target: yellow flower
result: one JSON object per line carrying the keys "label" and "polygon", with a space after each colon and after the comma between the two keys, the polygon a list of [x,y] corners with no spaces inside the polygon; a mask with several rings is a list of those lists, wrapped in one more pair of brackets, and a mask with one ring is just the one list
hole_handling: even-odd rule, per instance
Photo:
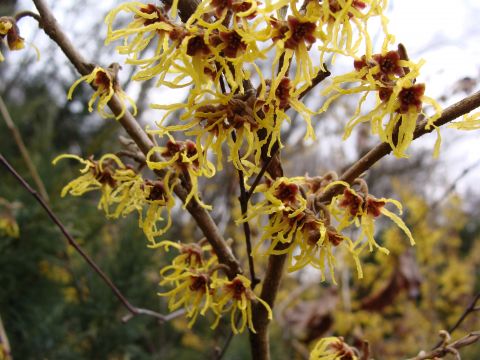
{"label": "yellow flower", "polygon": [[[109,12],[105,19],[107,26],[107,36],[105,42],[106,45],[113,41],[124,38],[124,46],[117,46],[117,51],[121,54],[133,55],[133,58],[137,58],[140,52],[146,49],[153,40],[156,40],[156,35],[160,36],[158,44],[162,44],[165,34],[173,30],[174,26],[172,22],[168,19],[168,15],[163,7],[156,6],[152,4],[145,4],[138,2],[129,2],[121,5]],[[121,11],[134,14],[134,19],[124,28],[113,30],[113,23],[118,15]],[[158,56],[162,50],[162,46],[157,46],[154,56]],[[134,38],[129,42],[132,36]]]}
{"label": "yellow flower", "polygon": [[[319,112],[325,112],[330,104],[342,95],[363,93],[353,117],[346,125],[344,139],[349,137],[356,125],[365,122],[370,122],[372,134],[378,134],[381,140],[388,143],[391,147],[395,156],[400,157],[406,157],[405,151],[412,141],[415,128],[420,115],[424,115],[428,121],[426,127],[434,126],[439,137],[435,145],[434,156],[438,155],[440,140],[438,128],[434,124],[441,114],[441,108],[434,100],[424,95],[425,85],[415,82],[423,62],[416,64],[410,61],[401,60],[397,51],[391,51],[380,54],[375,54],[370,58],[365,56],[354,61],[355,71],[334,78],[330,86],[323,91],[324,95],[335,92],[323,105]],[[370,111],[362,115],[362,109],[371,91],[376,93],[376,106]],[[423,103],[428,103],[434,107],[435,113],[429,117],[423,110]],[[342,88],[342,84],[359,82],[358,86]]]}
{"label": "yellow flower", "polygon": [[212,280],[208,273],[195,270],[184,269],[181,274],[169,274],[162,270],[161,274],[164,278],[159,285],[164,285],[168,283],[175,285],[173,289],[164,293],[158,293],[159,296],[164,296],[169,297],[168,307],[171,312],[181,307],[185,307],[187,316],[191,319],[188,325],[190,328],[194,324],[199,314],[205,316],[206,312],[214,306],[213,301],[214,290],[211,288]]}
{"label": "yellow flower", "polygon": [[176,256],[171,265],[167,266],[165,272],[175,268],[178,273],[187,268],[199,269],[203,268],[204,269],[208,268],[212,265],[217,263],[217,258],[213,254],[211,246],[207,245],[194,243],[186,244],[173,242],[168,240],[164,240],[155,245],[151,245],[150,248],[158,248],[162,247],[168,252],[171,246],[180,252],[180,255]]}
{"label": "yellow flower", "polygon": [[203,246],[195,243],[189,244],[183,244],[170,241],[163,241],[150,247],[155,248],[162,247],[167,250],[171,247],[175,248],[181,253],[174,258],[171,265],[166,266],[161,270],[160,274],[163,278],[159,285],[172,285],[174,289],[157,295],[169,297],[169,310],[173,311],[181,307],[185,307],[187,313],[187,317],[191,318],[189,324],[189,328],[193,325],[199,314],[204,316],[209,308],[214,310],[214,298],[216,290],[212,286],[212,282],[216,280],[217,276],[216,271],[221,268],[218,265],[218,260],[209,245]]}
{"label": "yellow flower", "polygon": [[161,135],[174,131],[184,131],[186,136],[195,136],[197,143],[197,149],[201,149],[198,160],[200,165],[209,163],[207,157],[210,149],[217,157],[217,170],[223,170],[223,144],[227,142],[230,153],[228,158],[238,170],[243,170],[248,178],[253,172],[258,172],[258,166],[260,162],[261,148],[264,142],[259,138],[255,112],[255,102],[256,98],[253,94],[239,95],[217,93],[206,91],[206,95],[191,97],[186,112],[180,116],[180,120],[186,120],[187,124],[162,126],[163,120],[180,108],[176,104],[171,106],[153,105],[152,108],[168,110],[164,117],[158,124],[161,130],[152,130],[151,133]]}
{"label": "yellow flower", "polygon": [[475,113],[471,113],[464,115],[461,121],[453,122],[453,123],[449,125],[449,127],[454,128],[461,130],[476,130],[480,129],[480,112],[473,112]]}
{"label": "yellow flower", "polygon": [[[148,239],[151,243],[155,243],[155,238],[164,234],[168,231],[172,224],[171,211],[175,204],[173,189],[176,185],[176,181],[170,178],[170,173],[167,173],[163,179],[154,181],[147,180],[142,184],[143,192],[143,196],[142,198],[144,206],[139,208],[139,225],[143,230]],[[164,222],[164,224],[159,227],[158,223]],[[166,215],[166,220],[165,217],[164,212]]]}
{"label": "yellow flower", "polygon": [[[127,168],[125,164],[116,156],[112,154],[103,155],[98,161],[93,160],[93,157],[85,160],[78,156],[69,154],[64,154],[55,158],[52,163],[56,165],[59,160],[66,159],[73,159],[78,161],[85,166],[80,170],[81,176],[68,183],[61,191],[62,198],[68,193],[74,196],[80,196],[88,192],[96,190],[100,190],[102,194],[98,204],[98,208],[103,210],[107,216],[118,217],[123,210],[122,205],[119,211],[112,213],[110,207],[115,204],[121,203],[125,196],[114,190],[118,186],[120,179],[122,183],[126,181],[130,182],[138,180],[138,175],[132,170]],[[120,177],[116,178],[119,173]]]}
{"label": "yellow flower", "polygon": [[282,148],[281,137],[281,129],[287,120],[290,124],[291,120],[287,113],[288,108],[292,108],[303,117],[307,126],[305,139],[310,138],[314,140],[316,138],[314,129],[311,122],[311,117],[314,113],[303,104],[298,98],[305,87],[295,87],[294,82],[287,77],[283,77],[279,75],[272,81],[266,81],[266,90],[263,84],[258,95],[257,105],[261,107],[263,114],[261,118],[256,111],[255,118],[258,123],[259,127],[267,131],[267,138],[270,137],[267,154],[269,157],[272,146],[277,142]]}
{"label": "yellow flower", "polygon": [[387,49],[389,45],[393,43],[395,39],[388,31],[387,26],[388,20],[383,13],[387,5],[387,0],[331,0],[319,2],[315,1],[310,1],[307,6],[307,13],[312,17],[317,17],[322,25],[325,36],[323,43],[319,47],[321,54],[320,63],[323,63],[325,53],[338,53],[354,57],[363,42],[367,55],[371,56],[372,43],[367,28],[368,20],[373,17],[379,16],[381,20],[383,31],[385,36],[382,47],[383,50]]}
{"label": "yellow flower", "polygon": [[[254,334],[255,332],[252,316],[252,302],[257,301],[264,306],[268,313],[268,319],[271,320],[273,316],[270,306],[263,300],[256,296],[250,286],[252,282],[242,275],[237,275],[233,280],[219,279],[213,282],[212,287],[215,289],[221,289],[222,293],[218,297],[215,304],[216,311],[218,314],[216,322],[212,327],[216,327],[218,324],[222,313],[229,311],[231,314],[230,318],[232,330],[235,334],[243,332],[247,326]],[[240,322],[238,328],[236,322],[236,317],[237,311],[240,312]]]}
{"label": "yellow flower", "polygon": [[308,265],[312,266],[321,271],[321,280],[324,281],[327,270],[326,265],[328,266],[333,284],[336,284],[335,273],[336,260],[334,254],[334,249],[340,245],[344,246],[353,258],[356,264],[358,269],[360,265],[358,255],[354,250],[354,244],[350,238],[340,233],[332,226],[327,224],[331,220],[327,217],[320,219],[319,215],[315,215],[312,210],[307,209],[302,220],[298,222],[297,229],[294,239],[294,243],[296,247],[291,246],[288,252],[289,272],[293,272],[301,269]]}
{"label": "yellow flower", "polygon": [[323,338],[319,341],[318,341],[310,354],[309,360],[358,360],[357,354],[354,349],[347,345],[344,341],[342,337],[326,337],[328,338]]}
{"label": "yellow flower", "polygon": [[[386,254],[389,254],[389,250],[379,245],[374,238],[375,232],[375,221],[381,214],[391,219],[408,237],[412,246],[416,243],[415,242],[410,231],[403,221],[399,216],[385,208],[386,203],[392,203],[399,211],[400,216],[402,212],[402,207],[400,203],[394,199],[380,198],[378,199],[369,194],[364,182],[360,180],[361,192],[358,193],[346,183],[341,182],[345,188],[343,193],[334,197],[328,207],[329,212],[338,222],[336,228],[338,232],[342,232],[346,228],[353,224],[361,230],[357,239],[352,245],[353,251],[358,254],[367,246],[371,252],[375,247]],[[356,259],[359,279],[364,276]]]}
{"label": "yellow flower", "polygon": [[[24,40],[20,35],[18,27],[14,18],[8,17],[0,17],[0,44],[2,43],[4,38],[6,37],[9,50],[20,50],[25,47]],[[0,51],[0,62],[4,61],[4,57]]]}
{"label": "yellow flower", "polygon": [[314,68],[309,51],[314,43],[319,39],[323,40],[325,36],[317,22],[318,18],[310,16],[309,14],[301,14],[297,11],[295,2],[291,2],[293,14],[289,16],[287,20],[280,20],[273,17],[269,19],[269,25],[272,31],[270,35],[276,46],[276,51],[273,66],[277,66],[283,58],[283,65],[277,75],[281,78],[288,76],[289,66],[294,56],[297,64],[294,79],[295,84],[303,83],[310,84],[312,79],[318,72],[320,68]]}
{"label": "yellow flower", "polygon": [[20,234],[19,227],[17,223],[14,218],[11,217],[6,215],[0,215],[0,234],[4,234],[9,237],[14,238],[18,238]]}
{"label": "yellow flower", "polygon": [[295,232],[306,208],[308,201],[303,197],[297,182],[304,179],[300,177],[294,178],[279,177],[273,182],[256,186],[255,193],[261,192],[265,198],[257,204],[250,206],[247,214],[244,218],[237,220],[237,223],[248,221],[258,216],[259,226],[261,226],[261,215],[269,215],[269,221],[268,225],[264,227],[264,231],[261,240],[255,247],[255,253],[263,242],[272,239],[272,243],[266,252],[268,254],[276,254],[285,253],[289,251],[288,249],[280,251],[274,249],[278,243],[290,244],[293,240]]}
{"label": "yellow flower", "polygon": [[106,69],[96,66],[91,73],[80,78],[70,87],[67,97],[70,101],[72,98],[73,92],[80,83],[84,81],[92,85],[96,90],[92,96],[88,103],[88,109],[91,113],[93,110],[93,105],[98,97],[97,110],[102,117],[107,118],[112,118],[116,116],[107,112],[106,111],[106,107],[114,95],[117,95],[122,103],[122,111],[116,117],[117,120],[122,117],[126,110],[125,101],[128,101],[132,107],[134,115],[136,114],[137,110],[136,106],[132,98],[127,95],[121,88],[118,82],[117,76],[119,68],[119,65],[114,63]]}
{"label": "yellow flower", "polygon": [[[191,141],[175,141],[173,138],[167,142],[166,147],[154,147],[148,152],[146,161],[148,166],[151,170],[159,170],[168,169],[167,172],[174,172],[179,176],[186,176],[190,183],[190,192],[184,200],[184,207],[194,197],[204,208],[211,209],[211,206],[205,205],[199,197],[198,184],[198,176],[213,177],[215,169],[211,163],[207,160],[201,161],[202,158],[197,150],[197,146]],[[153,154],[157,153],[166,160],[158,162],[151,160]]]}
{"label": "yellow flower", "polygon": [[176,184],[176,180],[171,178],[171,174],[167,173],[163,179],[153,181],[144,179],[131,168],[123,163],[118,157],[112,154],[105,154],[98,162],[92,158],[85,160],[75,155],[61,155],[53,161],[54,165],[63,158],[73,158],[86,166],[80,171],[82,175],[65,186],[62,190],[61,197],[69,193],[74,196],[79,196],[94,190],[100,190],[102,194],[98,206],[110,218],[116,218],[127,215],[136,211],[139,215],[139,224],[150,243],[155,245],[155,239],[164,234],[171,226],[171,210],[175,204],[173,189]]}

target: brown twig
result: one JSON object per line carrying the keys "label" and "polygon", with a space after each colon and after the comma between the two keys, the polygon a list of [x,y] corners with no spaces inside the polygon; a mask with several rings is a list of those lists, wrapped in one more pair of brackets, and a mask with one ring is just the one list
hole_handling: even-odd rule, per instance
{"label": "brown twig", "polygon": [[[476,307],[477,303],[480,299],[480,293],[479,293],[474,296],[474,297],[461,315],[455,323],[448,329],[448,333],[451,334],[456,330],[471,313],[478,311],[478,308]],[[434,349],[438,348],[442,343],[441,339],[433,348]]]}
{"label": "brown twig", "polygon": [[264,163],[260,171],[255,178],[246,196],[247,202],[251,198],[256,188],[259,184],[263,177],[265,173],[271,164],[274,157],[278,151],[278,147],[276,147],[272,153],[272,154]]}
{"label": "brown twig", "polygon": [[225,355],[229,347],[234,336],[234,334],[232,330],[230,330],[226,340],[225,341],[225,342],[221,349],[219,349],[217,354],[215,356],[215,360],[221,360]]}
{"label": "brown twig", "polygon": [[456,359],[460,359],[460,355],[458,350],[462,348],[470,345],[480,340],[480,331],[473,332],[453,342],[449,343],[448,339],[445,338],[450,337],[446,331],[441,332],[442,339],[439,346],[433,350],[426,352],[422,351],[416,356],[407,360],[417,360],[438,359],[442,358],[446,355],[450,354],[455,356]]}
{"label": "brown twig", "polygon": [[104,282],[112,291],[117,298],[130,313],[130,317],[141,315],[148,315],[156,318],[162,322],[166,321],[168,315],[164,315],[151,310],[136,307],[130,303],[112,281],[95,262],[81,247],[70,234],[64,225],[51,209],[44,199],[40,196],[38,192],[31,187],[25,180],[10,164],[1,153],[0,155],[0,162],[6,169],[9,173],[13,175],[20,184],[33,196],[46,212],[50,218],[60,230],[68,242]]}
{"label": "brown twig", "polygon": [[[243,224],[246,246],[248,262],[250,274],[251,281],[251,285],[252,291],[260,281],[255,274],[255,269],[252,251],[251,236],[251,231],[250,226],[248,221],[244,221]],[[248,210],[248,199],[245,187],[245,181],[243,171],[238,170],[239,180],[240,193],[239,200],[242,214],[242,218],[243,217],[247,216]]]}
{"label": "brown twig", "polygon": [[1,96],[0,97],[0,112],[8,128],[12,134],[13,139],[17,146],[34,182],[42,197],[48,202],[49,198],[44,184],[39,175],[36,167],[33,162],[31,158],[28,150],[23,140],[21,135],[12,119],[7,107]]}
{"label": "brown twig", "polygon": [[26,17],[30,17],[34,19],[38,22],[40,22],[40,16],[37,14],[31,11],[22,11],[18,13],[14,16],[14,17],[17,22],[23,18]]}
{"label": "brown twig", "polygon": [[300,99],[301,99],[306,95],[315,87],[319,84],[329,76],[331,75],[326,66],[326,64],[323,65],[325,71],[320,71],[312,80],[312,82],[310,86],[306,88],[303,92],[300,93],[299,98]]}
{"label": "brown twig", "polygon": [[[186,208],[195,220],[199,227],[214,249],[221,263],[225,264],[230,268],[229,277],[232,278],[237,274],[242,272],[239,262],[234,256],[232,252],[209,213],[195,199],[191,199],[186,206]],[[44,0],[33,0],[34,3],[41,17],[40,25],[48,36],[57,44],[82,76],[90,73],[92,69],[92,64],[88,63],[76,49],[62,30]],[[129,111],[125,111],[124,115],[118,120],[123,127],[142,152],[146,155],[154,145],[153,143],[134,117]],[[124,110],[124,105],[118,97],[114,95],[108,104],[113,114],[118,115]],[[174,190],[176,194],[184,203],[189,193],[189,189],[179,183]],[[157,154],[153,154],[152,161],[162,161],[161,157]],[[188,7],[181,0],[180,9]],[[163,172],[157,172],[161,177]]]}

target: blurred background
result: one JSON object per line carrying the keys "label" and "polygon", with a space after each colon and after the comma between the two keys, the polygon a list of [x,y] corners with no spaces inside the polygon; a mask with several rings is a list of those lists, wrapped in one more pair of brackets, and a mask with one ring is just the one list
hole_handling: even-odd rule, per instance
{"label": "blurred background", "polygon": [[[415,355],[419,350],[431,348],[438,340],[438,331],[452,326],[474,296],[479,292],[480,236],[480,133],[442,129],[443,141],[440,158],[436,160],[431,157],[435,135],[426,136],[412,146],[409,159],[385,158],[365,176],[373,195],[398,198],[406,207],[405,219],[418,244],[412,249],[399,230],[390,228],[387,222],[380,228],[378,237],[392,252],[390,256],[378,254],[365,258],[365,279],[358,281],[352,264],[340,261],[339,286],[321,281],[318,272],[309,269],[286,276],[275,313],[277,324],[272,327],[272,359],[308,359],[308,347],[320,336],[341,335],[352,345],[368,339],[375,359],[397,359]],[[4,327],[14,359],[214,359],[228,337],[230,325],[227,318],[215,331],[210,330],[208,321],[200,319],[191,330],[182,316],[164,325],[149,317],[137,317],[124,324],[120,320],[127,312],[108,289],[72,249],[36,202],[5,170],[0,169],[0,339]],[[77,164],[65,162],[53,168],[51,162],[57,155],[68,152],[85,156],[121,151],[119,136],[124,135],[118,124],[88,112],[86,105],[92,91],[87,87],[78,87],[73,101],[66,102],[67,89],[79,77],[62,53],[28,17],[19,22],[21,34],[27,41],[27,49],[17,52],[1,49],[7,60],[0,64],[0,152],[34,187],[43,186],[51,206],[74,236],[134,305],[168,313],[164,299],[159,297],[159,270],[170,260],[164,253],[149,249],[134,216],[116,221],[108,220],[95,208],[99,198],[94,195],[60,198],[60,191],[65,184],[78,175]],[[480,77],[480,3],[476,1],[391,0],[389,5],[390,31],[405,45],[412,60],[426,59],[420,81],[427,83],[427,94],[446,106],[478,90]],[[344,125],[355,108],[355,98],[336,103],[326,114],[315,119],[318,141],[303,142],[304,122],[292,114],[292,125],[285,129],[282,156],[287,176],[320,175],[332,170],[339,173],[379,141],[370,135],[368,126],[361,127],[345,142],[340,141]],[[124,60],[114,52],[115,44],[104,46],[106,28],[103,22],[106,13],[122,1],[49,1],[51,8],[66,32],[88,60],[105,66]],[[206,202],[214,205],[213,215],[226,237],[231,237],[238,253],[244,254],[242,229],[234,225],[231,215],[239,212],[237,178],[231,167],[226,166],[224,171],[202,185]],[[133,83],[128,80],[135,69],[125,65],[120,75],[124,89],[137,101],[141,125],[153,125],[161,116],[147,106],[168,96],[180,99],[185,95],[154,87],[154,82]],[[201,238],[188,214],[178,211],[174,225],[166,237],[172,240],[195,241]],[[244,334],[234,337],[224,359],[249,359],[248,335]],[[0,16],[11,15],[21,10],[34,10],[30,1],[0,0]],[[6,112],[21,136],[38,175],[36,179],[20,151]],[[473,313],[454,334],[455,338],[479,328],[478,314]],[[334,76],[350,70],[352,62],[340,58],[330,68]],[[480,359],[480,348],[477,344],[463,351],[464,359]],[[305,102],[315,107],[323,102],[319,89],[311,92]],[[34,46],[41,52],[39,61]]]}

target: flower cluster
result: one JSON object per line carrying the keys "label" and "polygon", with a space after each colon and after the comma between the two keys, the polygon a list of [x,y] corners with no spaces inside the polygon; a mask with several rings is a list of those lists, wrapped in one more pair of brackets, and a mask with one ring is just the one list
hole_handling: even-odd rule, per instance
{"label": "flower cluster", "polygon": [[[273,255],[288,254],[289,262],[289,271],[295,271],[310,265],[320,270],[323,279],[325,279],[326,267],[327,263],[335,283],[334,271],[335,265],[335,258],[333,254],[333,249],[342,243],[346,247],[358,262],[357,254],[353,250],[353,242],[347,237],[339,233],[330,223],[330,216],[325,206],[319,206],[315,201],[315,194],[325,190],[328,184],[333,185],[330,176],[322,178],[307,178],[303,177],[289,178],[282,177],[258,186],[254,192],[261,192],[265,199],[250,207],[248,215],[238,221],[241,222],[247,221],[258,216],[259,225],[263,227],[263,233],[261,238],[254,248],[254,253]],[[262,226],[260,213],[269,216],[268,226]],[[263,244],[271,239],[271,241],[267,248],[262,250]]]}
{"label": "flower cluster", "polygon": [[[336,263],[334,253],[334,249],[341,245],[352,257],[356,265],[359,278],[363,277],[359,256],[366,247],[372,252],[375,248],[387,254],[388,250],[377,243],[375,239],[375,220],[381,215],[388,216],[408,237],[413,246],[414,242],[411,233],[399,216],[384,207],[388,203],[392,203],[401,213],[401,205],[397,200],[383,198],[378,199],[369,194],[365,182],[357,178],[354,187],[360,186],[358,192],[345,182],[336,180],[335,174],[327,174],[322,177],[313,177],[280,178],[258,186],[254,191],[264,194],[264,199],[250,207],[248,215],[237,222],[243,222],[258,217],[259,225],[263,227],[262,239],[255,246],[254,253],[271,255],[288,254],[289,260],[289,271],[295,271],[310,265],[320,270],[325,280],[326,264],[335,283],[334,271]],[[343,193],[334,196],[329,204],[325,204],[320,201],[322,195],[334,186],[344,187]],[[354,241],[345,234],[351,226],[361,228],[358,238]],[[268,225],[263,225],[259,214],[269,215]],[[265,247],[264,243],[271,239],[269,245]]]}
{"label": "flower cluster", "polygon": [[[371,252],[375,247],[385,254],[389,254],[389,250],[379,245],[374,237],[375,233],[375,221],[381,214],[391,219],[408,237],[412,246],[416,243],[415,242],[410,231],[401,218],[397,215],[386,208],[385,205],[390,203],[396,207],[401,215],[402,211],[402,205],[397,200],[384,198],[376,198],[368,193],[368,188],[365,182],[361,179],[357,179],[354,184],[359,186],[358,191],[346,183],[340,182],[345,188],[342,194],[333,197],[328,209],[333,218],[338,222],[337,231],[341,232],[352,225],[360,229],[360,233],[357,239],[353,244],[354,251],[359,254],[364,248],[368,247]],[[360,266],[357,262],[357,269],[360,277],[364,277]]]}
{"label": "flower cluster", "polygon": [[[224,72],[229,84],[234,90],[239,87],[243,90],[242,82],[249,77],[241,70],[241,65],[263,56],[255,43],[254,32],[250,31],[250,23],[245,20],[256,16],[257,1],[233,2],[225,7],[223,2],[215,1],[201,2],[192,16],[185,24],[175,23],[176,11],[175,4],[171,9],[151,4],[144,5],[136,2],[121,5],[110,13],[106,19],[108,26],[107,43],[124,38],[124,45],[117,47],[119,53],[129,55],[127,63],[138,65],[142,68],[134,77],[137,81],[158,77],[158,83],[172,87],[182,87],[193,84],[203,89],[212,84],[212,80],[217,79],[220,72]],[[133,21],[123,29],[113,29],[113,23],[121,11],[135,14]],[[227,12],[227,8],[235,13],[234,22],[239,24],[231,30],[222,24]],[[158,43],[153,54],[144,55],[143,52],[153,40]],[[210,13],[215,17],[219,16],[216,21],[211,22],[207,21]]]}
{"label": "flower cluster", "polygon": [[[325,95],[335,92],[323,106],[321,111],[325,111],[333,100],[345,94],[363,93],[352,119],[346,124],[344,138],[349,137],[354,127],[362,122],[370,122],[372,133],[378,134],[381,140],[388,143],[391,147],[395,156],[400,157],[405,157],[405,151],[412,142],[419,115],[424,115],[428,120],[426,126],[431,127],[441,114],[441,109],[435,101],[425,95],[425,84],[416,82],[422,62],[416,64],[409,60],[403,59],[399,51],[390,51],[379,54],[374,54],[370,59],[366,55],[354,61],[354,71],[334,78],[331,85],[324,90]],[[362,108],[368,96],[372,91],[376,94],[376,104],[373,110],[362,114]],[[423,110],[423,103],[428,103],[434,107],[435,113],[429,117]],[[343,88],[342,85],[348,83],[360,83],[356,86]],[[435,149],[435,155],[438,155],[440,140],[439,136]]]}
{"label": "flower cluster", "polygon": [[171,227],[171,210],[175,204],[173,191],[176,181],[168,174],[161,180],[153,180],[145,179],[131,167],[123,163],[116,155],[106,154],[97,161],[92,158],[84,159],[78,156],[66,154],[58,156],[53,162],[54,166],[60,159],[75,159],[85,166],[80,170],[81,176],[73,180],[62,189],[61,196],[68,194],[75,196],[81,196],[89,192],[98,190],[102,193],[97,207],[104,211],[107,217],[116,218],[135,212],[139,213],[139,224],[150,243],[154,244],[157,237],[162,235]]}
{"label": "flower cluster", "polygon": [[[160,273],[163,278],[160,285],[169,285],[174,288],[164,293],[158,294],[169,298],[168,306],[171,312],[182,307],[185,308],[187,317],[190,318],[189,327],[193,326],[199,314],[205,316],[209,309],[217,317],[212,325],[212,329],[218,325],[223,313],[230,312],[231,326],[234,333],[243,332],[247,326],[251,331],[255,332],[252,316],[252,303],[257,301],[265,307],[271,320],[273,314],[268,304],[256,296],[251,287],[250,281],[241,274],[230,280],[221,273],[223,267],[217,263],[219,262],[209,245],[176,243],[169,241],[163,241],[154,247],[162,247],[168,250],[171,246],[178,250],[179,254],[173,260],[171,264],[163,268]],[[240,314],[240,321],[237,325],[237,313]]]}
{"label": "flower cluster", "polygon": [[[153,108],[168,111],[158,124],[161,129],[152,131],[159,135],[168,135],[172,131],[186,131],[187,136],[195,137],[200,159],[206,159],[210,150],[217,155],[217,168],[222,169],[222,145],[226,143],[230,151],[229,159],[238,170],[244,171],[247,178],[259,171],[262,148],[270,152],[274,144],[281,146],[280,128],[291,119],[286,113],[290,107],[302,114],[307,126],[306,137],[314,139],[316,135],[310,119],[315,113],[298,100],[318,74],[324,70],[323,66],[314,66],[309,51],[314,48],[321,52],[321,59],[328,52],[353,56],[362,43],[370,53],[371,44],[365,27],[370,18],[380,16],[386,33],[386,22],[382,14],[385,0],[354,1],[350,0],[323,1],[307,1],[299,10],[295,1],[267,2],[263,4],[255,0],[239,0],[229,1],[207,0],[201,2],[188,20],[178,21],[176,0],[169,6],[134,2],[123,4],[110,12],[106,19],[108,30],[106,43],[123,39],[123,44],[117,47],[118,52],[128,57],[126,62],[141,67],[133,79],[138,80],[157,79],[157,84],[175,88],[192,86],[186,104],[152,104]],[[267,58],[272,51],[271,79],[266,78],[257,61]],[[123,13],[134,15],[127,27],[118,28],[114,25]],[[164,120],[183,110],[181,117],[185,124],[174,123],[164,127]],[[259,85],[255,94],[251,81],[258,77]],[[283,15],[285,7],[291,7],[291,16]],[[388,34],[386,44],[393,40]],[[294,74],[290,74],[291,67],[296,69]],[[228,94],[226,84],[231,89]]]}
{"label": "flower cluster", "polygon": [[[258,125],[254,109],[256,98],[251,92],[245,95],[221,94],[207,92],[192,99],[193,103],[189,110],[179,118],[188,122],[183,125],[171,125],[163,127],[160,120],[161,130],[150,130],[151,134],[161,134],[176,131],[184,131],[186,135],[197,137],[197,149],[200,149],[199,160],[202,164],[208,164],[207,156],[210,149],[217,157],[217,170],[221,170],[223,166],[222,162],[224,150],[221,146],[226,142],[230,150],[229,159],[237,169],[244,171],[248,175],[257,169],[254,164],[258,164],[260,153],[255,150],[261,147],[263,143],[258,134]],[[168,110],[163,119],[169,116],[171,112],[178,110],[176,105],[163,107],[155,104],[154,108]],[[248,160],[252,155],[256,157],[253,161]],[[240,149],[244,150],[240,157]]]}
{"label": "flower cluster", "polygon": [[[6,37],[8,48],[10,51],[19,50],[25,48],[24,39],[20,36],[18,27],[14,18],[8,17],[0,17],[0,45]],[[3,62],[5,59],[0,51],[0,62]]]}

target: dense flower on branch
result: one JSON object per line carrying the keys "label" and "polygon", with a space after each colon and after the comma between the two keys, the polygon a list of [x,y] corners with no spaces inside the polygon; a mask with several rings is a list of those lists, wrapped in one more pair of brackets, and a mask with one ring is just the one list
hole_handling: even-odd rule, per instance
{"label": "dense flower on branch", "polygon": [[194,136],[197,140],[197,149],[201,149],[198,157],[199,167],[203,164],[210,167],[207,157],[210,150],[217,156],[216,169],[222,170],[224,153],[223,144],[227,144],[230,151],[228,159],[238,169],[243,171],[248,175],[257,170],[255,164],[259,164],[259,159],[263,142],[259,137],[258,131],[259,126],[256,120],[255,108],[256,100],[254,95],[240,96],[232,94],[208,93],[192,98],[190,109],[180,116],[180,120],[188,122],[183,125],[174,125],[162,126],[165,119],[180,108],[176,106],[151,105],[155,108],[167,110],[163,118],[158,124],[161,130],[151,130],[151,134],[167,134],[171,132],[181,131],[190,136]]}
{"label": "dense flower on branch", "polygon": [[[384,240],[378,236],[378,220],[387,217],[394,222],[399,233],[415,245],[412,233],[402,219],[402,205],[396,200],[371,195],[365,182],[360,177],[348,184],[331,172],[323,176],[284,176],[279,161],[279,151],[283,146],[283,131],[294,118],[288,110],[304,117],[305,139],[317,139],[313,117],[327,111],[332,103],[344,95],[361,95],[352,118],[346,123],[344,137],[348,138],[359,124],[369,123],[373,134],[389,145],[396,157],[406,157],[407,148],[418,133],[419,118],[424,117],[427,130],[436,129],[441,110],[437,103],[426,95],[426,84],[418,81],[423,62],[409,61],[403,46],[391,51],[394,39],[387,29],[386,0],[307,0],[302,3],[290,0],[203,0],[188,17],[178,13],[178,1],[162,4],[131,2],[120,5],[107,15],[107,42],[122,41],[116,51],[127,58],[124,62],[137,68],[133,80],[156,80],[156,85],[188,91],[184,103],[151,104],[151,108],[164,112],[156,127],[146,131],[151,136],[139,147],[146,155],[142,164],[147,166],[142,173],[125,164],[115,155],[107,154],[97,161],[67,154],[59,157],[76,159],[84,165],[80,176],[65,186],[61,196],[69,193],[76,196],[95,190],[101,193],[99,208],[114,219],[137,211],[140,225],[152,248],[175,249],[178,253],[171,262],[160,270],[161,285],[169,288],[159,296],[168,298],[169,311],[184,308],[191,328],[200,316],[213,317],[212,328],[227,314],[234,334],[248,330],[253,334],[272,318],[271,306],[255,294],[256,277],[253,262],[269,256],[269,267],[277,260],[290,272],[312,267],[320,271],[322,282],[330,275],[332,284],[336,284],[335,272],[345,259],[354,264],[359,278],[363,278],[362,257],[375,251],[370,257],[390,254]],[[231,254],[239,249],[237,238],[231,244],[206,210],[213,208],[202,202],[199,178],[211,178],[226,165],[231,166],[239,181],[241,214],[235,217],[237,225],[243,225],[251,280],[244,276],[243,257]],[[104,69],[98,66],[73,84],[68,94],[69,99],[80,82],[85,81],[96,89],[87,106],[91,112],[98,98],[97,109],[103,117],[112,117],[105,109],[115,94],[124,103],[131,100],[120,88],[117,77],[118,65]],[[162,239],[172,224],[171,210],[174,206],[174,189],[199,224],[208,242],[184,244]],[[321,109],[313,110],[300,100],[329,74],[323,61],[327,56],[332,67],[337,56],[349,57],[353,62],[352,71],[334,78],[320,92],[326,99]],[[339,338],[325,338],[315,345],[310,359],[358,359],[358,352]],[[376,51],[366,27],[374,17],[382,28],[383,43]],[[466,129],[479,128],[477,112],[453,126]],[[0,22],[0,35],[2,39],[15,29],[14,23]],[[253,315],[255,306],[260,308],[264,317],[255,330]],[[156,175],[154,179],[143,178],[147,171]],[[124,15],[128,18],[124,25],[119,25]],[[433,111],[423,110],[429,104]],[[434,149],[438,155],[439,140]]]}

